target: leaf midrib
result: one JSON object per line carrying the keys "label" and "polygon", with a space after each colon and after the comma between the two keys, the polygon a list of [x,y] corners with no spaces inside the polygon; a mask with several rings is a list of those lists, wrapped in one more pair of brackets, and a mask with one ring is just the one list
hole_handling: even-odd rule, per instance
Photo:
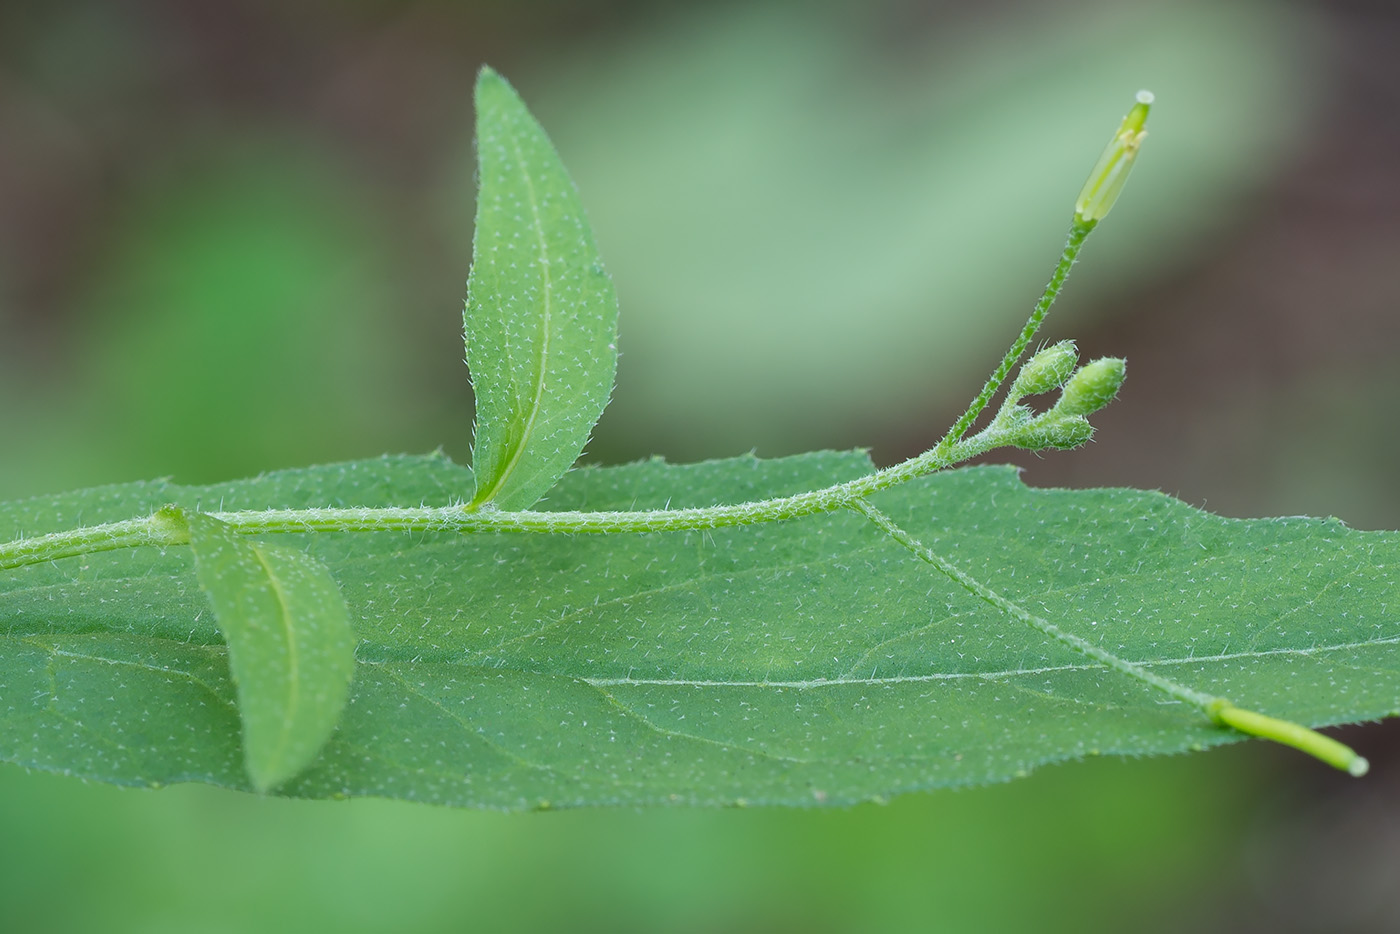
{"label": "leaf midrib", "polygon": [[[921,675],[908,675],[868,678],[844,678],[791,681],[716,681],[681,679],[574,678],[596,687],[623,686],[738,687],[788,688],[797,689],[848,686],[873,686],[959,680],[997,680],[1032,675],[1077,671],[1109,670],[1098,662],[1071,665],[1048,666],[1030,669],[1008,669],[984,672],[938,672]],[[1147,668],[1257,659],[1279,656],[1310,657],[1317,654],[1362,649],[1378,646],[1400,644],[1400,635],[1369,640],[1310,647],[1306,649],[1282,648],[1210,655],[1156,659],[1136,663]]]}
{"label": "leaf midrib", "polygon": [[528,410],[525,425],[518,439],[511,447],[507,463],[498,473],[497,479],[486,489],[485,494],[474,497],[474,506],[488,502],[502,489],[518,467],[536,425],[546,382],[547,362],[550,351],[550,330],[552,314],[552,279],[548,248],[534,185],[517,139],[510,135],[508,141],[516,157],[515,163],[521,168],[520,175],[524,183],[530,208],[539,253],[542,287],[542,304],[540,352],[533,397]]}
{"label": "leaf midrib", "polygon": [[293,723],[295,724],[300,701],[299,682],[299,658],[290,621],[291,613],[286,593],[281,582],[266,559],[263,548],[253,545],[251,549],[267,575],[279,607],[278,621],[287,647],[288,669],[288,683],[285,712],[275,750],[274,761],[280,763],[285,756]]}
{"label": "leaf midrib", "polygon": [[[426,658],[418,655],[412,663],[438,665],[499,675],[503,672],[561,679],[603,688],[622,686],[666,686],[689,687],[802,689],[856,686],[873,686],[965,680],[997,680],[1054,673],[1108,670],[1102,664],[1088,663],[975,672],[937,672],[920,675],[904,675],[874,678],[845,678],[798,680],[729,680],[616,678],[589,678],[564,673],[496,666],[463,665],[459,662]],[[1261,659],[1290,656],[1304,658],[1336,652],[1352,651],[1390,645],[1400,645],[1400,635],[1342,643],[1316,645],[1306,648],[1280,648],[1208,655],[1164,658],[1140,662],[1144,667],[1177,666]],[[52,655],[132,667],[164,674],[178,674],[194,680],[196,676],[178,667],[153,665],[127,659],[112,659],[102,655],[77,651],[48,642],[38,636],[26,636],[23,641]],[[360,658],[355,663],[390,670],[411,662],[406,659],[370,660]],[[175,642],[184,647],[219,654],[225,651],[221,645],[192,646]],[[160,637],[146,637],[155,642],[174,642]]]}

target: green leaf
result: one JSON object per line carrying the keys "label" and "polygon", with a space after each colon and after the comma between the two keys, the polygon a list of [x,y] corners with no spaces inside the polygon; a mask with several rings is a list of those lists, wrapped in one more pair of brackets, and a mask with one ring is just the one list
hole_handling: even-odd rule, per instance
{"label": "green leaf", "polygon": [[468,361],[476,399],[473,459],[477,485],[473,506],[491,502],[504,509],[526,509],[548,490],[579,456],[611,393],[616,365],[617,302],[612,283],[603,268],[575,188],[546,135],[507,82],[490,69],[482,69],[476,88],[477,130],[480,187],[465,321]]}
{"label": "green leaf", "polygon": [[[1240,740],[1190,708],[1017,625],[944,580],[856,514],[837,514],[757,527],[645,535],[411,535],[403,533],[289,535],[335,573],[361,641],[350,704],[320,757],[278,791],[295,796],[375,795],[467,806],[846,803],[928,788],[1003,781],[1048,763],[1100,753],[1149,756]],[[1351,531],[1335,520],[1216,518],[1156,492],[1025,488],[1012,468],[986,467],[939,473],[874,498],[881,509],[960,568],[1058,625],[1180,682],[1262,712],[1316,726],[1378,718],[1400,711],[1400,533]],[[97,554],[0,573],[0,760],[129,785],[194,780],[247,788],[238,755],[238,723],[224,646],[208,615],[187,548]],[[158,483],[110,487],[0,506],[0,534],[34,533],[144,514],[164,502],[241,508],[451,503],[471,474],[441,457],[406,457],[313,468],[196,490]],[[656,462],[570,472],[549,495],[548,509],[656,508],[701,505],[795,492],[868,472],[865,455],[825,453],[775,461],[742,458],[683,467]]]}
{"label": "green leaf", "polygon": [[197,583],[208,597],[228,650],[228,666],[237,691],[247,772],[255,788],[263,792],[295,776],[315,758],[334,731],[346,703],[353,671],[356,641],[343,600],[328,569],[299,549],[248,540],[220,521],[203,514],[180,511],[188,527]]}

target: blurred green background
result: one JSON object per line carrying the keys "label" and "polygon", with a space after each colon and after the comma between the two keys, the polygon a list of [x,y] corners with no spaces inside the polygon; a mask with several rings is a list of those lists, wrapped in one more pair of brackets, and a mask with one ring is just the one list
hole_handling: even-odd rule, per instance
{"label": "blurred green background", "polygon": [[[623,304],[619,384],[588,456],[611,463],[656,453],[679,459],[867,445],[882,464],[920,451],[959,410],[1024,316],[1056,257],[1078,185],[1138,88],[1157,92],[1149,142],[1122,202],[1094,239],[1046,337],[1077,337],[1086,353],[1128,356],[1132,379],[1085,451],[1020,459],[1030,484],[1160,488],[1225,515],[1332,514],[1360,528],[1400,528],[1400,340],[1400,11],[1388,2],[732,2],[210,2],[5,0],[0,22],[0,499],[161,474],[203,483],[280,467],[438,447],[467,461],[471,409],[459,334],[472,214],[471,80],[485,60],[509,75],[553,135],[581,190]],[[845,811],[587,812],[514,815],[438,810],[398,803],[266,801],[193,785],[136,793],[0,766],[0,899],[7,929],[31,931],[450,930],[750,931],[961,930],[1393,930],[1400,927],[1400,734],[1393,723],[1344,731],[1376,767],[1359,783],[1260,743],[1182,759],[1066,764],[1005,787],[913,796]]]}

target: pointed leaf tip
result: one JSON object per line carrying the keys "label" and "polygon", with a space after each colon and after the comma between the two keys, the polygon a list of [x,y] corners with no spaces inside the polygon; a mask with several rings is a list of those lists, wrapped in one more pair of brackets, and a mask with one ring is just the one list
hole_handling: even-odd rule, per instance
{"label": "pointed leaf tip", "polygon": [[483,64],[478,72],[476,82],[476,92],[479,96],[485,88],[496,86],[511,87],[505,78],[489,65]]}

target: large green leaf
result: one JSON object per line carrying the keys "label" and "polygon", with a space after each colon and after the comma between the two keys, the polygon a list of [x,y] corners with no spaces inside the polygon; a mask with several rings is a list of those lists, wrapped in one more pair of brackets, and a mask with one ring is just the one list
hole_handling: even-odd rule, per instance
{"label": "large green leaf", "polygon": [[[850,802],[916,789],[1007,780],[1044,763],[1094,754],[1165,754],[1239,739],[1183,705],[1024,629],[952,586],[856,515],[838,514],[752,528],[628,536],[325,534],[297,539],[336,574],[362,642],[350,701],[339,729],[310,768],[280,788],[293,796],[380,795],[473,806]],[[1123,490],[1060,491],[1027,489],[1009,467],[942,472],[876,497],[880,507],[960,567],[1034,611],[1151,669],[1264,712],[1316,725],[1392,716],[1400,707],[1400,534],[1351,531],[1332,519],[1231,520],[1209,515],[1161,494]],[[0,760],[125,784],[196,780],[247,788],[226,653],[199,593],[187,548],[102,553],[0,573]],[[197,489],[150,482],[0,505],[0,534],[33,533],[141,514],[164,502],[242,507],[452,502],[470,475],[442,457],[397,458],[322,467]],[[696,506],[790,492],[852,477],[870,469],[864,455],[823,453],[776,461],[743,458],[682,467],[656,462],[570,472],[550,495],[549,509]]]}
{"label": "large green leaf", "polygon": [[218,520],[194,511],[181,516],[188,527],[197,579],[214,608],[217,623],[227,645],[230,672],[237,689],[247,771],[255,787],[264,791],[292,777],[314,759],[338,722],[346,702],[354,665],[355,640],[344,601],[325,566],[300,549],[249,540]]}
{"label": "large green leaf", "polygon": [[491,502],[505,509],[526,508],[536,501],[577,459],[612,390],[616,364],[617,299],[593,242],[576,190],[544,132],[506,81],[490,69],[482,70],[476,93],[480,189],[465,322],[468,360],[477,400],[473,459],[477,486],[473,504]]}

